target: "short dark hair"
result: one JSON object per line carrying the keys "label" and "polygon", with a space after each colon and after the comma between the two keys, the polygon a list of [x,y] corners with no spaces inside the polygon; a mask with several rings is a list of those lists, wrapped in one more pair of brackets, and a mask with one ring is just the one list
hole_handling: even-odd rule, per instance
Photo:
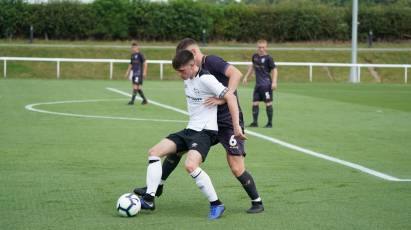
{"label": "short dark hair", "polygon": [[187,37],[187,38],[182,39],[178,44],[176,48],[176,53],[177,53],[182,50],[185,50],[188,46],[192,45],[197,44],[196,40]]}
{"label": "short dark hair", "polygon": [[193,53],[187,50],[182,50],[178,52],[177,53],[174,58],[173,57],[172,64],[174,69],[177,70],[183,66],[187,64],[191,61],[194,60],[194,56]]}
{"label": "short dark hair", "polygon": [[131,45],[133,47],[134,46],[138,46],[138,43],[135,41],[133,41]]}

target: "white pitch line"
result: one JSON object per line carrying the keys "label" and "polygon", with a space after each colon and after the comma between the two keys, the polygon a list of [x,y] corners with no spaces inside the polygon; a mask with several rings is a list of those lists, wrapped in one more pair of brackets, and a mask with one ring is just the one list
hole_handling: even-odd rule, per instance
{"label": "white pitch line", "polygon": [[[246,133],[251,135],[271,142],[296,151],[312,156],[329,161],[349,167],[379,178],[390,181],[407,182],[411,181],[411,179],[402,179],[368,168],[361,165],[343,160],[320,153],[291,144],[256,132],[245,130]],[[157,105],[164,108],[188,115],[186,111],[170,106],[157,102],[150,100],[149,99],[149,103]],[[132,95],[126,92],[113,88],[107,87],[108,90],[130,97]]]}
{"label": "white pitch line", "polygon": [[88,115],[69,113],[57,112],[40,109],[34,108],[35,106],[44,105],[62,104],[71,103],[78,103],[97,102],[106,101],[119,100],[117,99],[97,99],[95,100],[79,100],[61,101],[49,102],[30,104],[25,106],[25,109],[36,112],[57,115],[74,117],[89,118],[105,119],[126,120],[143,121],[164,122],[171,122],[176,123],[174,122],[183,123],[187,123],[187,121],[183,120],[177,120],[155,119],[136,118],[128,117],[118,117],[110,116],[92,115]]}

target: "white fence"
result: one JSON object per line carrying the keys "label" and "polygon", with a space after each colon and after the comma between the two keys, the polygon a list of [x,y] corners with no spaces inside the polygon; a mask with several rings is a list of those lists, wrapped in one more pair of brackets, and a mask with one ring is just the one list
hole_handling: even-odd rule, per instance
{"label": "white fence", "polygon": [[[361,68],[365,67],[392,68],[397,68],[404,69],[404,83],[407,83],[408,79],[408,68],[411,68],[411,64],[360,64],[338,63],[316,63],[294,62],[276,62],[276,66],[289,66],[304,67],[308,67],[309,71],[308,79],[311,83],[313,79],[313,67],[353,67],[357,68],[357,72],[358,74],[357,78],[359,83],[361,80]],[[23,61],[46,62],[56,62],[56,76],[58,80],[60,77],[60,63],[65,62],[79,62],[102,63],[109,63],[109,79],[113,79],[113,63],[129,63],[129,60],[121,59],[88,59],[66,58],[43,58],[21,57],[0,57],[0,61],[2,59],[4,64],[3,73],[5,79],[7,76],[7,61]],[[171,64],[171,61],[167,60],[147,60],[148,64],[160,64],[160,79],[162,80],[164,75],[163,70],[164,64]],[[252,62],[230,62],[231,64],[236,65],[250,65]]]}

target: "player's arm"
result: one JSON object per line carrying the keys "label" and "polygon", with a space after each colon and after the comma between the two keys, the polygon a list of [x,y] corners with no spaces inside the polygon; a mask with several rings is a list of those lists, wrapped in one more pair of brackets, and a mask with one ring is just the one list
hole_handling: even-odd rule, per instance
{"label": "player's arm", "polygon": [[146,59],[143,64],[143,78],[145,79],[147,75],[147,69],[148,65]]}
{"label": "player's arm", "polygon": [[240,125],[239,116],[239,110],[237,102],[237,99],[233,92],[234,91],[229,90],[228,89],[223,98],[227,103],[230,113],[232,120],[233,127],[234,131],[234,136],[245,141],[246,137],[242,131],[242,129]]}
{"label": "player's arm", "polygon": [[131,70],[132,66],[133,65],[129,64],[127,70],[125,74],[125,78],[128,78],[129,75]]}
{"label": "player's arm", "polygon": [[205,75],[200,78],[203,85],[213,94],[220,99],[221,99],[227,102],[230,114],[232,118],[232,120],[234,131],[234,135],[238,138],[242,139],[246,139],[246,138],[242,131],[239,120],[239,109],[236,96],[235,95],[233,91],[229,89],[224,86],[212,75]]}
{"label": "player's arm", "polygon": [[272,90],[276,90],[277,88],[277,83],[278,73],[277,68],[273,68],[271,72],[272,84],[271,86]]}
{"label": "player's arm", "polygon": [[251,64],[248,68],[247,72],[244,77],[243,80],[243,84],[246,85],[248,80],[248,78],[254,71],[254,69],[252,65]]}
{"label": "player's arm", "polygon": [[233,65],[229,65],[226,70],[225,73],[225,74],[229,79],[228,87],[232,92],[236,91],[237,88],[240,81],[242,77],[242,73],[235,67]]}

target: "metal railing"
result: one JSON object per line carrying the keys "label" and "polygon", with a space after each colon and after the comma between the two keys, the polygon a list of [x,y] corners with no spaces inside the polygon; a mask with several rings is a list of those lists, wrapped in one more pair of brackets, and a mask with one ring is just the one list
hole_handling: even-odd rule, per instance
{"label": "metal railing", "polygon": [[[309,71],[308,79],[311,83],[313,80],[313,67],[353,67],[357,68],[357,72],[358,74],[357,78],[359,83],[361,80],[361,68],[365,67],[382,68],[397,68],[404,69],[404,83],[408,83],[408,68],[411,68],[411,64],[361,64],[339,63],[318,63],[296,62],[276,62],[276,66],[289,66],[304,67],[308,67]],[[128,63],[131,61],[124,59],[94,59],[72,58],[45,58],[23,57],[0,57],[4,64],[3,73],[4,78],[8,77],[7,76],[7,61],[23,61],[46,62],[56,62],[56,78],[59,79],[60,77],[60,63],[65,62],[78,62],[101,63],[109,63],[109,79],[113,79],[113,63]],[[160,78],[162,81],[164,74],[164,64],[171,64],[171,60],[147,60],[148,64],[160,64]],[[230,64],[237,65],[251,65],[251,62],[229,62]]]}

